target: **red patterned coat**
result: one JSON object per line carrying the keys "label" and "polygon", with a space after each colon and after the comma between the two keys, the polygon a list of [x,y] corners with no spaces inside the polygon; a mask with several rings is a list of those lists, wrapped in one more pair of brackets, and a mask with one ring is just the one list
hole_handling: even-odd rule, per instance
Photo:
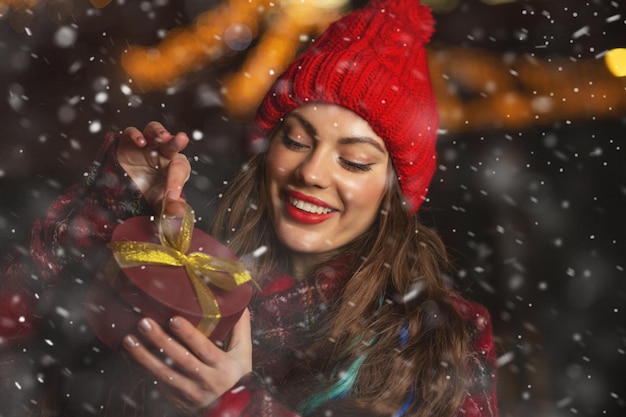
{"label": "red patterned coat", "polygon": [[[96,340],[82,314],[83,295],[100,264],[104,247],[117,223],[129,217],[151,213],[150,209],[115,159],[115,137],[109,134],[101,151],[82,182],[72,187],[52,205],[46,218],[34,223],[29,250],[20,250],[4,258],[0,278],[0,417],[42,414],[44,409],[66,416],[138,416],[175,415],[152,381],[144,375],[124,355],[109,351]],[[255,372],[246,376],[200,415],[207,417],[248,416],[298,416],[291,408],[300,398],[286,398],[275,382],[283,379],[285,371],[298,364],[323,313],[324,299],[331,298],[348,274],[337,270],[331,270],[321,278],[298,281],[287,275],[279,275],[267,283],[250,305],[252,316]],[[495,353],[490,320],[485,308],[459,297],[454,298],[457,309],[465,319],[472,338],[472,352],[469,370],[472,381],[459,417],[493,417],[498,415],[495,391]],[[360,416],[367,414],[362,410],[345,413]],[[327,408],[323,405],[318,411],[322,416]]]}

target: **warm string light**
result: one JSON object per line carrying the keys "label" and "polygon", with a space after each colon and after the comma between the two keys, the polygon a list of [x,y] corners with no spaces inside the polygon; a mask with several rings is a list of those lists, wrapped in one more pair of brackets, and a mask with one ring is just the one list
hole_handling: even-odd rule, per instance
{"label": "warm string light", "polygon": [[272,17],[271,24],[263,34],[254,50],[249,54],[242,68],[225,79],[223,85],[224,106],[232,114],[238,117],[246,117],[254,110],[278,75],[284,70],[295,57],[309,34],[316,35],[320,33],[333,21],[339,17],[339,12],[348,1],[342,0],[322,0],[310,1],[290,0],[282,2],[282,9]]}
{"label": "warm string light", "polygon": [[270,0],[229,0],[222,3],[214,9],[199,16],[194,25],[184,28],[177,28],[170,30],[161,43],[154,47],[142,47],[134,44],[122,57],[122,66],[136,84],[146,90],[155,90],[168,87],[181,77],[190,71],[220,57],[227,51],[228,47],[224,40],[225,32],[234,25],[248,29],[253,37],[257,35],[259,18],[264,15]]}
{"label": "warm string light", "polygon": [[626,77],[626,48],[618,48],[610,50],[606,53],[605,58],[606,65],[610,72],[616,77]]}
{"label": "warm string light", "polygon": [[162,89],[171,86],[189,72],[215,61],[231,51],[246,50],[253,39],[258,38],[257,46],[248,54],[241,70],[224,80],[224,105],[233,115],[246,115],[260,99],[262,94],[295,56],[303,43],[303,38],[320,33],[333,21],[337,19],[347,0],[284,0],[278,4],[268,0],[228,0],[215,8],[198,16],[193,26],[171,30],[159,45],[147,48],[133,45],[122,57],[122,66],[137,85],[146,90]]}
{"label": "warm string light", "polygon": [[[452,132],[489,128],[521,128],[560,120],[609,117],[626,111],[624,82],[611,76],[600,60],[546,60],[525,56],[512,63],[505,63],[500,56],[483,50],[466,48],[430,49],[432,78],[440,108],[441,129]],[[308,36],[318,33],[339,16],[339,11],[345,7],[345,0],[285,0],[277,5],[267,0],[228,0],[220,6],[199,16],[194,26],[172,30],[160,44],[152,48],[133,47],[123,56],[122,64],[135,83],[148,90],[167,88],[193,70],[206,65],[230,51],[246,50],[254,38],[258,38],[257,46],[248,52],[242,68],[222,79],[224,107],[230,114],[244,119],[251,116],[273,81],[293,59]],[[615,68],[623,68],[620,52],[607,53],[607,61]]]}
{"label": "warm string light", "polygon": [[626,113],[626,78],[617,78],[608,71],[602,60],[592,59],[573,61],[566,58],[540,59],[524,55],[511,62],[506,62],[497,54],[477,49],[453,47],[430,50],[431,75],[440,110],[440,122],[442,129],[452,132],[492,128],[521,129],[536,125],[546,124],[561,120],[599,119],[620,116]]}
{"label": "warm string light", "polygon": [[[430,50],[432,78],[440,109],[441,129],[451,132],[488,128],[519,128],[561,120],[609,117],[626,112],[626,48],[618,48],[608,51],[603,60],[544,60],[527,56],[505,63],[500,56],[479,49],[446,47]],[[247,53],[242,67],[222,80],[224,107],[233,115],[243,118],[250,116],[271,84],[309,39],[320,33],[346,9],[348,0],[284,0],[276,4],[270,0],[226,0],[214,9],[201,14],[191,26],[171,30],[159,45],[152,47],[132,46],[122,57],[122,65],[135,84],[146,90],[158,90],[170,87],[193,70],[205,66],[229,53],[247,50],[255,38],[258,44]],[[54,1],[28,0],[0,1],[0,14],[10,9],[23,13]],[[112,0],[89,0],[94,7],[106,7]],[[441,3],[455,3],[447,0]]]}

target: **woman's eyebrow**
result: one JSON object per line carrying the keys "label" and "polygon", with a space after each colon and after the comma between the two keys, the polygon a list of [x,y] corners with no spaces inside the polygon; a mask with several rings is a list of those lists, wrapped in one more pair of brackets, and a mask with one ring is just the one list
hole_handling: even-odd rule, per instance
{"label": "woman's eyebrow", "polygon": [[351,137],[341,138],[339,141],[340,144],[344,144],[363,143],[371,145],[377,149],[377,150],[386,155],[387,153],[384,147],[379,143],[372,138],[367,136]]}
{"label": "woman's eyebrow", "polygon": [[[387,153],[384,147],[379,143],[371,137],[365,136],[359,136],[355,137],[347,137],[339,139],[339,144],[344,145],[356,143],[362,143],[369,144],[375,147],[377,150],[386,155]],[[296,118],[302,126],[311,137],[318,137],[318,133],[313,124],[300,114],[294,112],[286,116],[286,119],[290,117]]]}
{"label": "woman's eyebrow", "polygon": [[316,129],[315,128],[305,117],[298,113],[291,113],[287,115],[285,119],[292,117],[298,120],[309,136],[313,137],[314,138],[318,137],[318,134]]}

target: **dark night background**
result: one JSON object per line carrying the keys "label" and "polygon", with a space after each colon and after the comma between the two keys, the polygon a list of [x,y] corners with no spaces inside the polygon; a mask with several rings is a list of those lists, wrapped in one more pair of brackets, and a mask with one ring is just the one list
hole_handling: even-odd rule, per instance
{"label": "dark night background", "polygon": [[[501,416],[626,416],[624,373],[626,369],[626,163],[623,146],[626,135],[626,114],[589,120],[564,120],[513,131],[491,130],[441,134],[439,145],[439,165],[423,217],[441,233],[458,267],[459,283],[492,312],[499,351],[499,397]],[[246,125],[229,117],[218,103],[219,76],[237,66],[238,56],[228,57],[219,64],[194,72],[175,90],[148,93],[133,89],[119,65],[119,56],[130,43],[150,45],[159,41],[159,32],[188,23],[215,1],[114,1],[103,9],[94,9],[87,1],[53,2],[38,6],[30,16],[0,17],[0,249],[4,253],[26,244],[30,224],[66,186],[80,179],[99,147],[104,133],[131,125],[141,127],[151,120],[160,120],[172,131],[184,130],[195,138],[186,153],[191,157],[194,171],[186,192],[198,214],[243,160],[242,144]],[[461,1],[455,11],[435,14],[438,24],[434,41],[447,45],[481,48],[501,54],[507,51],[592,59],[598,52],[626,44],[626,9],[621,1],[522,1],[489,7],[477,1]],[[574,39],[571,34],[588,24],[591,35]],[[58,33],[77,37],[68,46],[59,41]],[[543,11],[550,11],[553,23],[541,18]],[[607,17],[621,15],[615,23],[607,23]],[[536,49],[548,39],[547,48]]]}

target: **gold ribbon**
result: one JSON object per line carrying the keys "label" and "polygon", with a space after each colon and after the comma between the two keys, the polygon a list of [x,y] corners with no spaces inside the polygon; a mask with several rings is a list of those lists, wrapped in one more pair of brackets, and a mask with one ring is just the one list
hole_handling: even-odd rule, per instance
{"label": "gold ribbon", "polygon": [[161,245],[153,243],[133,241],[119,242],[112,242],[108,244],[118,265],[122,268],[140,266],[148,264],[178,266],[184,267],[196,293],[202,312],[202,318],[197,327],[201,332],[209,336],[219,321],[221,314],[217,301],[213,293],[206,284],[205,280],[219,288],[226,290],[233,290],[242,284],[251,280],[250,275],[240,262],[225,258],[214,257],[202,252],[194,252],[187,254],[191,241],[194,224],[194,213],[190,206],[186,205],[186,210],[181,220],[180,228],[177,233],[172,220],[162,215],[157,223]]}

